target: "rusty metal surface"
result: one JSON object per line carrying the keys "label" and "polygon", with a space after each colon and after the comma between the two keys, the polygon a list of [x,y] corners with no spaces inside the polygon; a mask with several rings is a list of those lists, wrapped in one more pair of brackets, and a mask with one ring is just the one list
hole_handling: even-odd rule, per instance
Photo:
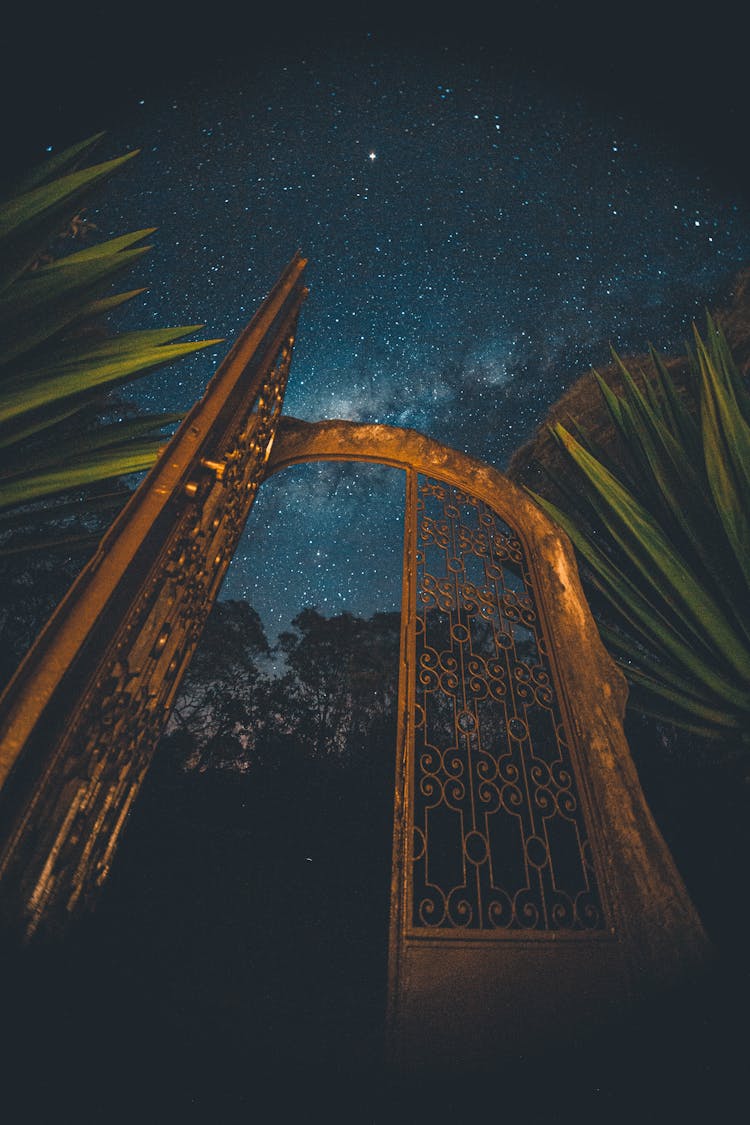
{"label": "rusty metal surface", "polygon": [[448,935],[463,929],[490,938],[566,931],[590,934],[608,929],[582,800],[523,545],[514,529],[472,494],[425,476],[419,476],[417,501],[415,638],[417,659],[412,782],[408,832],[413,844],[408,915],[410,933]]}
{"label": "rusty metal surface", "polygon": [[[336,420],[315,423],[282,418],[267,472],[310,460],[375,461],[407,470],[401,651],[388,978],[388,1056],[395,1069],[490,1067],[498,1056],[560,1041],[671,980],[682,980],[710,954],[709,940],[644,796],[624,733],[625,680],[603,646],[582,590],[570,541],[518,487],[491,466],[409,429]],[[429,740],[420,742],[420,678],[430,650],[418,637],[418,596],[466,599],[466,583],[451,586],[450,573],[431,571],[420,557],[426,533],[418,491],[427,479],[452,496],[462,495],[504,535],[518,573],[523,589],[499,591],[504,583],[482,583],[473,616],[485,614],[508,626],[514,616],[531,626],[538,660],[512,659],[504,671],[517,682],[503,695],[503,707],[533,698],[551,735],[546,746],[512,736],[498,747],[497,768],[536,776],[517,808],[510,787],[502,794],[521,829],[514,849],[520,865],[506,926],[487,914],[482,925],[465,925],[468,909],[439,925],[424,924],[438,918],[420,918],[413,871],[421,846],[418,821],[457,768],[449,746],[442,746],[442,772],[422,768]],[[452,863],[486,877],[485,851],[466,854],[479,839],[459,840],[454,832]],[[544,814],[552,811],[569,836],[565,859],[544,840]],[[467,551],[485,567],[478,537],[454,527],[467,541]],[[452,709],[459,688],[448,669],[446,697]],[[524,894],[536,881],[537,902],[525,911]],[[462,796],[461,811],[467,824],[471,809]],[[455,728],[455,713],[449,725],[457,741],[465,732]],[[555,775],[552,787],[541,784],[547,770]],[[491,674],[475,684],[490,690]],[[420,796],[418,787],[441,784]],[[514,847],[500,849],[506,862]],[[476,795],[484,779],[475,773]]]}
{"label": "rusty metal surface", "polygon": [[191,411],[38,638],[0,701],[0,820],[3,827],[0,881],[3,925],[12,932],[58,931],[106,877],[119,834],[143,779],[177,691],[244,526],[265,469],[281,411],[300,307],[307,293],[302,282],[306,261],[296,255],[213,377],[202,400]]}

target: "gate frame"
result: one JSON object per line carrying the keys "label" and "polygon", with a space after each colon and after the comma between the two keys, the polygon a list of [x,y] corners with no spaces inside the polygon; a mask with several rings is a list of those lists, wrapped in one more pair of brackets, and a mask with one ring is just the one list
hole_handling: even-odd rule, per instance
{"label": "gate frame", "polygon": [[[0,910],[3,931],[25,940],[39,932],[55,937],[95,897],[110,868],[113,852],[262,481],[290,464],[323,460],[376,463],[405,470],[407,480],[388,985],[388,1054],[395,1068],[481,1066],[546,1036],[556,1041],[578,1025],[690,971],[707,957],[708,943],[698,915],[644,798],[623,730],[627,684],[602,644],[579,580],[573,549],[567,537],[515,484],[491,466],[410,429],[342,421],[305,422],[281,416],[299,310],[308,292],[302,282],[306,261],[296,254],[155,465],[130,500],[40,635],[0,700]],[[410,851],[405,832],[410,810],[409,767],[413,748],[416,477],[419,472],[458,487],[483,501],[513,528],[524,547],[594,853],[609,929],[603,934],[551,932],[436,936],[407,933],[405,909]]]}
{"label": "gate frame", "polygon": [[[405,523],[388,980],[387,1045],[391,1067],[408,1072],[420,1067],[461,1070],[492,1067],[503,1053],[547,1049],[584,1026],[594,1026],[672,984],[682,983],[707,960],[711,946],[667,845],[646,802],[623,729],[627,682],[603,645],[581,585],[573,547],[565,533],[510,479],[484,462],[410,429],[338,420],[311,423],[283,417],[265,475],[269,476],[293,464],[315,461],[370,462],[405,470],[407,482]],[[414,739],[415,662],[414,621],[416,597],[415,553],[416,479],[419,473],[453,485],[483,501],[511,526],[523,546],[584,811],[608,926],[603,932],[463,932],[437,935],[407,933],[406,905],[411,843],[407,838]]]}

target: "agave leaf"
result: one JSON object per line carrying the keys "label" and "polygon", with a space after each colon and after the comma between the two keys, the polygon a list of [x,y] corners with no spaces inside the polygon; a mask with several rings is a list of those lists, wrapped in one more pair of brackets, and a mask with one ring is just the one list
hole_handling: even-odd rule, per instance
{"label": "agave leaf", "polygon": [[[566,429],[573,433],[580,445],[605,466],[615,475],[620,474],[631,490],[637,489],[637,483],[630,472],[628,466],[620,460],[615,459],[608,450],[582,429],[574,419],[569,417]],[[617,404],[615,408],[617,415],[612,415],[616,433],[624,440],[624,436],[620,427],[621,412],[619,410],[619,401],[604,380],[594,370],[593,375],[603,393],[606,402],[608,402],[607,395],[612,395]]]}
{"label": "agave leaf", "polygon": [[[575,491],[565,484],[565,479],[563,475],[548,474],[556,488],[566,496],[574,508],[585,511],[587,521],[593,525],[600,526],[596,511],[592,505],[587,489]],[[628,471],[614,461],[607,453],[600,450],[595,443],[584,433],[579,443],[591,456],[605,464],[614,476],[619,471],[626,480],[630,480]],[[567,450],[558,430],[560,423],[556,423],[548,429],[552,438],[568,461]],[[575,426],[576,432],[581,433],[580,427]]]}
{"label": "agave leaf", "polygon": [[152,435],[160,440],[163,445],[168,441],[170,435],[157,433],[166,427],[175,425],[183,420],[185,413],[172,412],[160,414],[155,414],[100,426],[84,439],[76,438],[76,455],[84,451],[106,448],[112,450],[126,445],[136,439]]}
{"label": "agave leaf", "polygon": [[[107,337],[86,345],[85,360],[121,354],[146,347],[151,348],[173,343],[202,329],[205,325],[198,324],[194,325],[184,325],[154,329],[140,329]],[[78,361],[74,358],[66,361],[68,365]]]}
{"label": "agave leaf", "polygon": [[[76,171],[99,138],[99,134],[50,159],[24,177],[20,193],[0,203],[0,357],[3,381],[0,391],[0,449],[3,455],[0,477],[0,528],[7,552],[40,549],[45,533],[29,532],[30,527],[56,524],[62,537],[69,514],[65,494],[85,492],[75,503],[75,514],[88,510],[86,486],[148,468],[169,437],[160,431],[177,417],[158,415],[88,430],[90,415],[81,415],[87,428],[75,427],[77,413],[100,402],[103,392],[184,356],[223,341],[183,342],[198,326],[131,333],[102,340],[92,334],[93,322],[143,290],[111,295],[108,290],[114,274],[129,267],[149,248],[138,245],[154,228],[142,229],[72,253],[44,265],[39,263],[53,236],[88,202],[91,192],[135,156],[135,152]],[[92,498],[93,506],[122,504],[124,496]],[[75,324],[80,329],[74,337],[68,330]]]}
{"label": "agave leaf", "polygon": [[558,423],[553,434],[578,471],[582,496],[562,493],[571,512],[585,508],[585,523],[528,492],[565,529],[588,568],[588,578],[604,598],[618,628],[600,624],[602,635],[634,688],[631,697],[639,710],[706,735],[742,734],[750,744],[750,502],[750,396],[730,354],[726,339],[709,318],[705,344],[694,328],[695,350],[687,348],[690,370],[700,397],[700,422],[677,391],[668,367],[650,347],[655,377],[641,389],[620,360],[624,389],[622,398],[598,381],[616,431],[624,440],[637,488],[625,487],[625,474],[597,454],[587,440],[579,440]]}
{"label": "agave leaf", "polygon": [[722,378],[722,373],[711,360],[703,344],[699,339],[698,354],[701,371],[701,414],[705,461],[709,482],[718,512],[737,561],[742,569],[750,593],[750,510],[748,504],[750,493],[750,427],[740,413],[728,378]]}
{"label": "agave leaf", "polygon": [[675,440],[696,458],[700,455],[700,432],[696,421],[692,416],[677,391],[669,369],[660,354],[650,345],[649,352],[655,376],[655,380],[659,387],[661,406],[660,417],[664,426]]}
{"label": "agave leaf", "polygon": [[73,404],[69,402],[62,408],[55,409],[55,405],[37,411],[31,412],[31,416],[24,414],[5,426],[0,426],[0,451],[22,442],[65,421],[80,411],[84,404],[77,402]]}
{"label": "agave leaf", "polygon": [[[724,530],[716,511],[707,482],[699,464],[692,462],[664,423],[633,384],[626,379],[626,392],[630,397],[630,406],[639,438],[638,455],[640,479],[646,483],[650,502],[645,505],[657,519],[673,542],[681,546],[686,560],[695,559],[713,585],[720,600],[724,603],[724,592],[734,587],[738,573],[720,546],[724,539]],[[725,606],[724,612],[733,613],[733,606]]]}
{"label": "agave leaf", "polygon": [[697,579],[677,553],[653,517],[611,474],[575,442],[574,438],[560,427],[562,439],[572,458],[592,486],[591,497],[608,532],[642,575],[645,583],[668,604],[672,606],[700,643],[707,639],[715,646],[717,654],[745,679],[750,681],[750,653],[721,610],[720,605]]}
{"label": "agave leaf", "polygon": [[621,432],[622,428],[622,416],[621,401],[609,385],[595,369],[593,374],[603,398],[613,423],[617,431]]}
{"label": "agave leaf", "polygon": [[144,246],[80,262],[72,262],[63,269],[40,269],[24,277],[0,298],[0,324],[11,322],[15,325],[22,319],[45,314],[45,306],[51,306],[62,298],[68,301],[82,294],[87,295],[93,286],[102,284],[119,271],[131,265],[148,250],[150,246]]}
{"label": "agave leaf", "polygon": [[170,344],[201,329],[204,325],[190,325],[158,329],[138,330],[97,339],[90,338],[62,340],[33,356],[19,361],[11,366],[6,376],[6,387],[30,385],[33,381],[79,369],[113,357],[124,358],[144,350]]}
{"label": "agave leaf", "polygon": [[86,320],[106,314],[135,297],[140,295],[147,291],[147,286],[137,288],[97,299],[82,307],[77,320]]}
{"label": "agave leaf", "polygon": [[[661,706],[654,704],[653,698],[638,691],[635,684],[635,690],[631,691],[630,699],[631,705],[643,715],[657,721],[662,722],[715,742],[726,739],[728,733],[725,729],[697,724],[692,722],[673,708],[665,704]],[[739,731],[731,733],[733,737],[744,737]]]}
{"label": "agave leaf", "polygon": [[[133,441],[152,435],[163,445],[169,440],[169,436],[155,432],[182,419],[182,414],[163,414],[103,425],[82,434],[67,434],[45,449],[35,450],[34,465],[36,471],[54,465],[62,466],[73,463],[93,451],[107,449],[111,451],[129,446]],[[28,471],[15,460],[0,469],[0,479],[10,480]]]}
{"label": "agave leaf", "polygon": [[[102,318],[124,303],[145,292],[147,287],[141,287],[104,297],[95,298],[80,305],[77,310],[73,310],[69,319],[57,332],[51,333],[45,332],[44,337],[33,346],[34,359],[41,355],[48,356],[47,346],[54,355],[59,350],[83,346],[83,341],[79,338],[72,340],[67,338],[71,328],[78,328],[85,322]],[[15,364],[7,365],[0,356],[0,366],[11,366],[11,370],[15,370]],[[29,346],[18,354],[22,357],[33,349]]]}
{"label": "agave leaf", "polygon": [[58,154],[48,157],[26,173],[12,184],[7,195],[12,196],[22,195],[61,176],[76,166],[101,140],[104,136],[105,132],[100,132],[67,148]]}
{"label": "agave leaf", "polygon": [[639,372],[643,381],[643,390],[638,387],[631,373],[620,356],[615,349],[611,348],[611,354],[616,365],[619,370],[626,389],[631,388],[639,397],[644,399],[655,413],[660,414],[662,405],[657,391],[649,377],[639,368]]}
{"label": "agave leaf", "polygon": [[[721,709],[705,707],[680,691],[672,689],[638,670],[624,665],[619,659],[617,663],[622,667],[630,681],[657,701],[647,712],[655,717],[667,720],[684,728],[718,737],[720,733],[742,729],[742,719],[736,715]],[[668,703],[668,707],[659,706],[659,702]]]}
{"label": "agave leaf", "polygon": [[717,327],[709,312],[706,312],[708,350],[715,368],[725,374],[731,394],[736,405],[746,422],[750,425],[750,395],[740,372],[735,363],[725,336]]}
{"label": "agave leaf", "polygon": [[527,489],[528,493],[564,530],[592,570],[595,584],[614,610],[645,644],[675,662],[694,679],[706,684],[721,698],[737,706],[742,706],[749,697],[735,677],[722,675],[716,664],[715,653],[705,645],[698,647],[683,628],[684,623],[675,617],[662,602],[661,608],[627,578],[623,573],[567,516],[548,501]]}
{"label": "agave leaf", "polygon": [[28,192],[13,197],[0,204],[0,241],[8,238],[20,229],[38,221],[51,212],[57,212],[62,202],[69,211],[68,201],[78,197],[82,191],[88,192],[96,184],[107,178],[136,155],[138,150],[133,150],[125,155],[69,173],[49,183],[44,183]]}
{"label": "agave leaf", "polygon": [[38,268],[35,272],[35,277],[43,276],[61,269],[65,269],[98,258],[105,257],[111,254],[117,254],[154,233],[157,228],[150,227],[110,239],[56,259]]}
{"label": "agave leaf", "polygon": [[639,438],[637,426],[630,405],[618,396],[596,372],[596,379],[618,436],[624,455],[622,462],[618,463],[603,449],[589,447],[588,451],[615,476],[646,506],[648,501],[648,492],[639,474],[640,465],[637,453]]}
{"label": "agave leaf", "polygon": [[16,371],[18,360],[25,363],[30,351],[36,358],[41,352],[48,359],[47,347],[62,351],[80,349],[83,343],[79,338],[71,341],[63,339],[70,328],[92,318],[105,315],[132,298],[145,291],[141,289],[133,289],[107,297],[98,297],[90,300],[80,295],[71,300],[61,299],[44,315],[37,314],[29,318],[22,328],[22,332],[9,332],[6,346],[0,345],[0,377]]}
{"label": "agave leaf", "polygon": [[[14,374],[33,362],[33,367],[54,365],[59,355],[62,363],[67,356],[73,356],[84,348],[90,346],[90,340],[83,340],[79,337],[71,340],[66,338],[67,334],[71,327],[79,325],[84,322],[103,317],[121,305],[146,291],[146,286],[101,298],[96,298],[80,305],[58,331],[50,333],[45,327],[32,345],[30,337],[26,338],[29,346],[18,352],[18,358],[11,363],[5,363],[4,354],[0,348],[0,368],[5,367],[5,373]],[[33,351],[33,361],[28,359],[28,351]]]}
{"label": "agave leaf", "polygon": [[[663,657],[655,657],[641,646],[633,643],[633,639],[602,623],[600,633],[608,648],[612,651],[620,654],[621,663],[627,662],[627,666],[634,672],[649,676],[653,682],[679,694],[695,708],[701,707],[706,718],[710,709],[717,709],[727,713],[726,702],[707,689],[704,681],[690,676],[684,668],[675,667],[672,661]],[[750,706],[750,689],[739,696],[744,707]]]}
{"label": "agave leaf", "polygon": [[35,277],[31,280],[19,282],[4,298],[0,298],[0,331],[7,332],[7,342],[1,353],[1,363],[5,365],[59,332],[80,316],[81,302],[89,300],[93,291],[120,271],[126,269],[150,247],[143,247],[72,267],[62,276],[55,274]]}
{"label": "agave leaf", "polygon": [[[564,475],[555,471],[542,461],[536,465],[541,471],[541,475],[547,480],[553,489],[561,495],[565,502],[569,511],[580,513],[581,519],[586,519],[588,514],[585,500],[580,493],[573,490],[568,484]],[[554,441],[559,441],[552,431],[548,426],[550,434]],[[529,489],[531,496],[537,495]]]}
{"label": "agave leaf", "polygon": [[18,385],[15,380],[0,401],[0,424],[17,418],[29,411],[76,396],[96,388],[100,389],[130,380],[137,374],[152,370],[180,357],[205,348],[217,345],[222,340],[206,340],[193,343],[176,344],[153,348],[144,348],[118,359],[82,366],[69,371],[36,380],[31,384]]}
{"label": "agave leaf", "polygon": [[650,403],[654,409],[658,410],[660,405],[658,401],[654,396],[653,388],[650,387],[650,380],[639,367],[639,372],[644,384],[643,390],[638,386],[631,372],[626,366],[619,354],[614,348],[610,348],[610,352],[623,380],[625,388],[631,387],[635,390],[638,396],[644,396],[651,401]]}

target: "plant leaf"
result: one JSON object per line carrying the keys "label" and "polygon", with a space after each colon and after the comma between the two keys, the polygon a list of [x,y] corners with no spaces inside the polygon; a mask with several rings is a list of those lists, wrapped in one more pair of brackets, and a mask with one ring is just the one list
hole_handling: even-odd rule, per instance
{"label": "plant leaf", "polygon": [[25,193],[0,203],[0,293],[4,290],[39,257],[51,238],[65,222],[75,215],[93,188],[108,178],[137,154],[137,149],[120,157],[67,174],[49,183],[45,182]]}
{"label": "plant leaf", "polygon": [[85,364],[26,383],[19,384],[16,379],[9,384],[0,401],[0,424],[16,419],[25,413],[53,403],[60,403],[95,388],[100,389],[130,380],[136,375],[152,370],[173,360],[199,350],[215,346],[223,341],[217,339],[155,347],[144,347],[98,363]]}
{"label": "plant leaf", "polygon": [[58,154],[46,158],[13,183],[6,198],[25,194],[31,190],[58,178],[76,166],[101,140],[105,136],[105,132],[100,132],[67,148]]}
{"label": "plant leaf", "polygon": [[703,443],[706,469],[710,486],[719,515],[735,557],[744,574],[748,595],[750,595],[750,513],[748,502],[750,495],[750,427],[741,414],[727,372],[716,367],[699,337],[698,342],[698,356],[701,373],[701,410]]}
{"label": "plant leaf", "polygon": [[590,498],[609,534],[640,574],[646,587],[651,588],[658,599],[671,607],[702,646],[710,642],[719,657],[746,681],[750,679],[750,655],[742,640],[724,615],[719,604],[701,584],[679,556],[655,520],[615,478],[591,456],[559,424],[556,428],[568,452],[591,486]]}
{"label": "plant leaf", "polygon": [[37,473],[31,472],[10,480],[0,480],[0,508],[32,502],[40,497],[68,491],[111,478],[142,472],[152,466],[159,452],[168,439],[141,441],[125,449],[112,451],[104,450],[74,463]]}

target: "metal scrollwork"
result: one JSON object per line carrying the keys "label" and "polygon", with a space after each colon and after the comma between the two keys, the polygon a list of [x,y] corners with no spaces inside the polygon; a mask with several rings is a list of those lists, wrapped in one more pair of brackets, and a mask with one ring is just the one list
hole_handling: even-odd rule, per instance
{"label": "metal scrollwork", "polygon": [[480,500],[446,483],[418,477],[417,532],[416,680],[413,798],[413,868],[412,925],[416,930],[517,932],[603,929],[605,924],[581,805],[533,596],[531,580],[520,541],[499,516]]}
{"label": "metal scrollwork", "polygon": [[[121,829],[150,763],[183,674],[193,654],[265,473],[286,390],[299,307],[307,292],[298,284],[305,261],[296,257],[243,334],[193,413],[187,418],[153,472],[150,496],[159,512],[143,532],[144,519],[134,531],[127,509],[67,600],[56,622],[59,636],[73,617],[84,618],[87,593],[93,581],[113,591],[105,611],[112,605],[111,630],[92,621],[90,652],[66,656],[79,683],[75,695],[61,686],[47,707],[51,712],[64,699],[62,721],[30,793],[24,797],[14,833],[3,849],[0,864],[11,926],[20,918],[27,939],[42,923],[58,930],[106,878]],[[132,562],[123,581],[112,576],[111,552],[125,541],[148,562]],[[44,712],[27,743],[44,747]],[[24,709],[7,694],[8,725]],[[45,659],[31,654],[28,662],[34,677]]]}

